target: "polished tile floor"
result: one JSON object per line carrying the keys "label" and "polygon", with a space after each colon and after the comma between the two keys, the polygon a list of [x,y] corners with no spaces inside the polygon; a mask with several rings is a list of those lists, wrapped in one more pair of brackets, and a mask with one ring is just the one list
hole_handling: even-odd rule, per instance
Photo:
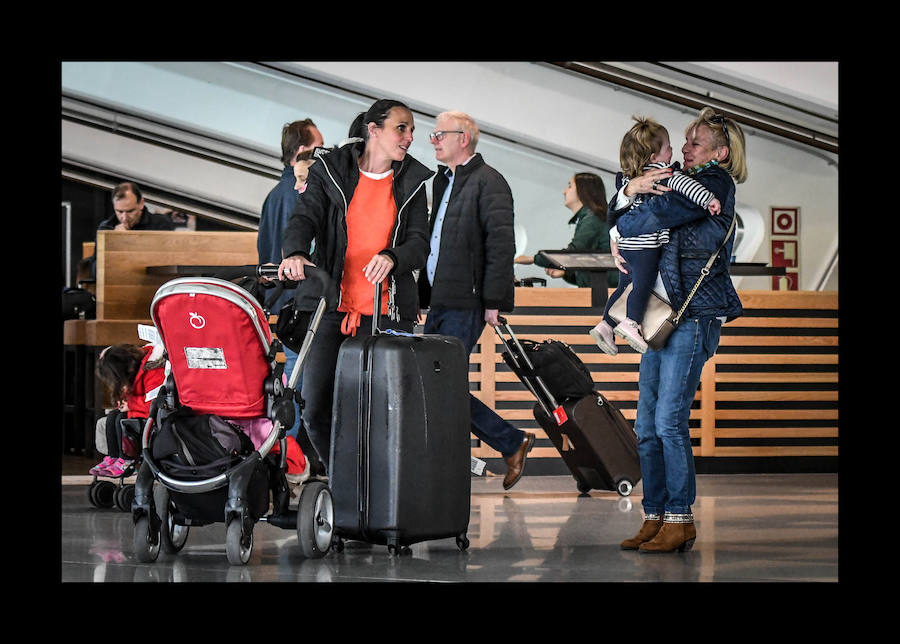
{"label": "polished tile floor", "polygon": [[693,508],[699,536],[691,553],[655,555],[621,551],[618,542],[636,532],[642,521],[640,483],[627,499],[610,492],[593,491],[589,497],[580,497],[569,476],[525,476],[512,491],[503,492],[500,477],[473,478],[469,550],[460,553],[453,538],[416,544],[404,555],[391,557],[385,547],[348,541],[344,551],[314,560],[303,559],[295,532],[259,522],[255,527],[252,558],[245,567],[230,566],[226,560],[223,523],[191,529],[185,548],[177,555],[162,554],[154,564],[140,564],[132,554],[133,523],[129,514],[113,509],[97,509],[89,504],[86,491],[90,477],[63,475],[61,488],[61,555],[60,578],[62,582],[379,582],[781,582],[838,582],[838,474],[763,474],[757,475],[699,475],[698,498]]}

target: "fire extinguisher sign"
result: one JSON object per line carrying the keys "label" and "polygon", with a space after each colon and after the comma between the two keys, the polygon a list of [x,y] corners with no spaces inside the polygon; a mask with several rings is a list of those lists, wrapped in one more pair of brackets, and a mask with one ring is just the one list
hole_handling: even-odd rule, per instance
{"label": "fire extinguisher sign", "polygon": [[799,208],[771,207],[771,263],[773,267],[785,267],[785,274],[772,276],[772,290],[799,290]]}
{"label": "fire extinguisher sign", "polygon": [[776,235],[797,236],[799,233],[799,215],[798,208],[779,208],[771,207],[772,227],[771,235]]}

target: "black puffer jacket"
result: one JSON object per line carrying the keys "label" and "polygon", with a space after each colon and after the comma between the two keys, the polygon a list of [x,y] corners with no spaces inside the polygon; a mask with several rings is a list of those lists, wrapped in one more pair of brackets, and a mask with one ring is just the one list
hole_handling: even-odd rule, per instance
{"label": "black puffer jacket", "polygon": [[[510,188],[502,175],[484,162],[481,154],[477,154],[465,165],[457,166],[452,191],[445,215],[441,236],[439,259],[433,285],[429,284],[426,271],[420,271],[418,280],[421,305],[463,309],[495,309],[506,312],[512,311],[514,304],[514,258],[515,250],[513,200]],[[434,214],[449,182],[445,172],[447,168],[439,165],[433,184],[433,211],[429,228],[434,226]]]}
{"label": "black puffer jacket", "polygon": [[[327,270],[336,284],[340,284],[343,273],[347,241],[346,213],[359,180],[358,160],[365,145],[360,140],[332,151],[323,151],[310,169],[306,189],[298,200],[284,233],[283,256],[303,255],[319,267]],[[415,320],[418,313],[417,291],[412,271],[424,267],[429,253],[427,201],[425,183],[435,173],[408,154],[402,161],[393,163],[393,190],[398,212],[390,246],[382,251],[394,260],[394,267],[389,277],[389,300],[392,304],[391,315],[399,311],[400,319]],[[309,250],[314,239],[316,248],[310,258]]]}

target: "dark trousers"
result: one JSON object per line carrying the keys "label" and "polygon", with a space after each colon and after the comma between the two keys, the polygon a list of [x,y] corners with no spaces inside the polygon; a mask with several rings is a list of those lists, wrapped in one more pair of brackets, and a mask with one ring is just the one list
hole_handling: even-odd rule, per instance
{"label": "dark trousers", "polygon": [[[525,436],[524,432],[516,428],[498,416],[492,409],[471,394],[469,395],[472,427],[472,434],[506,457],[511,456],[521,445]],[[425,334],[434,333],[452,336],[461,340],[465,346],[467,355],[471,353],[485,327],[484,310],[450,309],[432,307],[427,317],[424,330]]]}

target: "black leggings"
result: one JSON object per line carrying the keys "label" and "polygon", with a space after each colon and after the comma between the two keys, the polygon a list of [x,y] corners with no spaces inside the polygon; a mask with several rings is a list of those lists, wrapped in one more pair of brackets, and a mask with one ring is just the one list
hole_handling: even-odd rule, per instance
{"label": "black leggings", "polygon": [[114,409],[107,414],[105,428],[107,439],[107,444],[108,456],[114,458],[118,458],[122,457],[122,431],[120,426],[119,419],[127,417],[127,413]]}

